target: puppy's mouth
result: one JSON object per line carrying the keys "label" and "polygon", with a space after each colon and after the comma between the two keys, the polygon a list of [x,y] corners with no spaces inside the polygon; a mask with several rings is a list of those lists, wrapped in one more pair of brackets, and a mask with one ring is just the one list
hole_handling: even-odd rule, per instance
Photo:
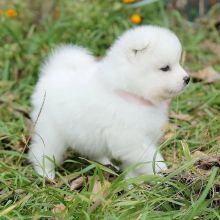
{"label": "puppy's mouth", "polygon": [[184,91],[188,86],[188,84],[183,84],[181,88],[177,90],[167,89],[165,89],[165,92],[167,95],[174,96],[178,95],[183,93]]}
{"label": "puppy's mouth", "polygon": [[185,90],[185,86],[183,87],[179,90],[177,90],[165,89],[163,95],[161,96],[165,99],[167,99],[172,98],[181,94]]}
{"label": "puppy's mouth", "polygon": [[182,90],[178,91],[171,90],[169,89],[165,89],[164,92],[164,94],[162,94],[166,97],[164,98],[171,98],[179,94],[179,92],[180,94]]}

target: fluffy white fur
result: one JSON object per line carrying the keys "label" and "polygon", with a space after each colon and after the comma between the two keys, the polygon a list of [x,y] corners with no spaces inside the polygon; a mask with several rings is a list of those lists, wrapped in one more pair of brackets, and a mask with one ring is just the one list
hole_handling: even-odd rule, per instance
{"label": "fluffy white fur", "polygon": [[[124,33],[113,45],[102,60],[98,61],[85,49],[77,46],[71,45],[62,46],[53,52],[42,67],[40,77],[32,97],[33,112],[31,117],[34,123],[37,119],[29,153],[29,157],[36,171],[41,175],[51,178],[55,178],[54,164],[53,160],[61,164],[63,154],[67,147],[71,147],[80,154],[104,164],[109,164],[111,159],[117,159],[121,161],[121,170],[132,164],[145,162],[129,173],[129,177],[144,174],[153,174],[152,161],[156,152],[156,172],[166,168],[163,158],[157,150],[157,144],[163,133],[163,128],[168,119],[168,111],[166,100],[180,93],[186,85],[183,78],[188,76],[179,63],[181,52],[181,45],[175,34],[168,30],[157,26],[140,26]],[[126,100],[114,91],[124,91],[145,99],[154,104],[144,106],[132,101]],[[171,68],[167,71],[160,70],[168,65]]]}

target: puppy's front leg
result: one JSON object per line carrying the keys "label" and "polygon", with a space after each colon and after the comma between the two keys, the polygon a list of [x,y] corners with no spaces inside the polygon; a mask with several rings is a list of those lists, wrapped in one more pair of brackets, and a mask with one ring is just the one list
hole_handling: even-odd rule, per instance
{"label": "puppy's front leg", "polygon": [[[127,174],[128,179],[129,177],[135,177],[140,175],[149,175],[154,174],[154,170],[153,167],[154,167],[154,162],[155,162],[155,171],[157,173],[168,168],[164,162],[164,160],[161,154],[158,152],[156,153],[157,150],[157,147],[155,145],[152,145],[152,146],[146,146],[142,148],[135,148],[133,151],[126,155],[126,157],[124,159],[122,159],[122,169],[126,169],[128,166],[137,165],[134,169]],[[154,155],[156,154],[155,161],[154,161]]]}

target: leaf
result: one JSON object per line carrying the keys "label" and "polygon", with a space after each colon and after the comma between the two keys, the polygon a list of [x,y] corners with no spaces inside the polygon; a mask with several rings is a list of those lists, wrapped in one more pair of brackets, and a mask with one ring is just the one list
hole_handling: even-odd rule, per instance
{"label": "leaf", "polygon": [[105,180],[101,183],[101,181],[97,178],[96,177],[95,182],[92,190],[92,194],[90,198],[93,203],[91,207],[90,207],[88,212],[91,213],[100,205],[103,204],[103,199],[105,199],[108,195],[108,189],[110,185],[110,182],[109,182]]}
{"label": "leaf", "polygon": [[170,139],[176,135],[176,130],[177,132],[178,126],[175,124],[171,123],[167,123],[164,128],[163,131],[164,129],[165,134],[163,138],[162,137],[162,142],[168,139]]}
{"label": "leaf", "polygon": [[219,59],[220,57],[220,45],[214,42],[209,41],[205,41],[203,44],[204,49],[207,49],[217,56]]}
{"label": "leaf", "polygon": [[66,208],[64,205],[65,204],[60,203],[62,204],[59,204],[55,205],[55,206],[52,210],[53,213],[64,213],[64,212]]}
{"label": "leaf", "polygon": [[220,167],[220,154],[214,155],[208,155],[203,152],[199,151],[195,151],[192,156],[193,158],[197,160],[195,164],[197,168],[205,170],[210,170],[212,167],[217,166],[215,167]]}
{"label": "leaf", "polygon": [[73,180],[70,184],[70,189],[73,190],[79,189],[79,188],[83,186],[84,178],[82,177],[78,177],[78,178]]}
{"label": "leaf", "polygon": [[191,71],[190,76],[196,79],[202,80],[203,81],[207,83],[212,83],[220,80],[220,73],[219,73],[212,68],[214,67],[206,67],[206,68],[197,72],[192,72]]}
{"label": "leaf", "polygon": [[199,151],[195,151],[192,156],[193,158],[197,160],[200,159],[207,157],[209,156],[203,152],[198,150]]}
{"label": "leaf", "polygon": [[191,120],[194,118],[192,116],[188,114],[184,114],[179,112],[177,113],[173,111],[171,111],[169,117],[170,115],[170,118],[176,119],[184,121],[191,122]]}
{"label": "leaf", "polygon": [[92,190],[93,196],[92,194],[91,199],[94,203],[95,202],[101,197],[105,197],[105,193],[107,188],[110,186],[110,182],[109,182],[105,180],[104,180],[102,184],[101,181],[97,178],[96,177],[95,182]]}

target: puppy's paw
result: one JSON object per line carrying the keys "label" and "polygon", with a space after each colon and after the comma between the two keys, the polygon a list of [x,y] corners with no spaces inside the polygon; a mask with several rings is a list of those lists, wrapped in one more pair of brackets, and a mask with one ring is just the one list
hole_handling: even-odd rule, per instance
{"label": "puppy's paw", "polygon": [[38,174],[43,177],[45,177],[51,180],[54,180],[55,178],[55,170],[53,169],[49,169],[47,168],[37,167],[35,165],[35,169]]}
{"label": "puppy's paw", "polygon": [[156,162],[155,165],[155,173],[161,175],[162,172],[168,169],[166,163],[164,162]]}
{"label": "puppy's paw", "polygon": [[111,161],[106,157],[102,157],[98,158],[95,158],[96,161],[104,165],[110,165],[111,163]]}

